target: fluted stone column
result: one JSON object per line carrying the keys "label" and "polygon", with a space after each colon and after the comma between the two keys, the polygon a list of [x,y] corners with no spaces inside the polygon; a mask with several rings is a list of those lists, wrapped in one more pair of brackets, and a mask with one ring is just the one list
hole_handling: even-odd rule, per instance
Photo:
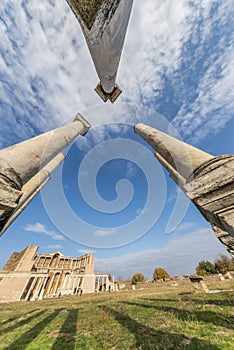
{"label": "fluted stone column", "polygon": [[234,256],[234,155],[229,155],[213,156],[149,126],[140,123],[135,126],[135,132],[153,147],[157,151],[156,156],[164,167],[168,170],[173,179],[194,203],[201,213],[211,225],[216,235],[232,256]]}
{"label": "fluted stone column", "polygon": [[66,0],[77,18],[81,26],[83,32],[99,78],[100,82],[95,90],[105,102],[109,99],[113,103],[120,94],[121,90],[116,83],[116,77],[123,46],[128,24],[133,2],[133,0]]}
{"label": "fluted stone column", "polygon": [[78,113],[73,122],[33,138],[9,147],[0,151],[0,232],[6,224],[9,218],[18,205],[20,198],[23,194],[22,187],[25,184],[55,157],[79,135],[85,135],[90,128],[90,124]]}

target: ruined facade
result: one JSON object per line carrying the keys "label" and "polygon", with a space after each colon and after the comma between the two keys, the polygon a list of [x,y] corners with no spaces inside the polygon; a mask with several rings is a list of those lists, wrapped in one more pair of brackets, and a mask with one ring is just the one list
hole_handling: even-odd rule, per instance
{"label": "ruined facade", "polygon": [[48,297],[56,297],[62,295],[76,295],[84,293],[91,293],[97,291],[108,291],[113,290],[114,285],[110,282],[107,274],[101,274],[99,275],[94,273],[94,254],[88,254],[75,258],[68,257],[59,252],[55,252],[50,254],[37,254],[38,246],[34,246],[30,245],[20,252],[13,253],[5,265],[0,273],[0,301],[39,300]]}

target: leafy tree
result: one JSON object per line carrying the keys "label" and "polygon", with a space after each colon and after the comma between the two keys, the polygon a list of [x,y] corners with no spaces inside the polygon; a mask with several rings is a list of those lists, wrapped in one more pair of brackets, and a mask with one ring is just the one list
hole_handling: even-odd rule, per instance
{"label": "leafy tree", "polygon": [[155,281],[161,279],[165,279],[170,278],[170,277],[167,271],[164,269],[160,267],[159,268],[155,268],[153,275],[153,278]]}
{"label": "leafy tree", "polygon": [[215,265],[208,261],[203,260],[201,261],[200,261],[196,268],[196,273],[201,276],[209,275],[211,274],[215,274],[217,273],[217,269],[216,269]]}
{"label": "leafy tree", "polygon": [[220,258],[215,260],[215,266],[217,270],[223,274],[227,273],[226,272],[234,270],[234,260],[224,255],[221,255]]}
{"label": "leafy tree", "polygon": [[138,272],[139,273],[134,274],[132,278],[132,284],[134,284],[134,285],[138,282],[144,281],[144,275],[142,273]]}

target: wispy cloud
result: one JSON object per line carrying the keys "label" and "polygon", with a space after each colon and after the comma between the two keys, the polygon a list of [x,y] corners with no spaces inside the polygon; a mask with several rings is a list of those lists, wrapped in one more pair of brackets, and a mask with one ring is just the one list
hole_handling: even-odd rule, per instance
{"label": "wispy cloud", "polygon": [[193,228],[193,231],[195,226],[196,228],[196,223],[194,222],[182,222],[176,229],[177,232],[180,231],[190,230],[190,232]]}
{"label": "wispy cloud", "polygon": [[[96,85],[97,81],[89,54],[78,24],[75,17],[65,1],[45,2],[40,8],[36,3],[23,1],[19,3],[11,1],[3,1],[0,13],[1,38],[0,61],[1,87],[0,110],[5,119],[3,126],[5,145],[12,142],[34,136],[39,132],[47,130],[57,125],[66,118],[71,117],[77,112],[77,108],[82,109],[90,105],[90,100],[99,101],[91,87]],[[82,82],[82,87],[77,82],[77,76]]]}
{"label": "wispy cloud", "polygon": [[42,248],[50,250],[50,249],[53,250],[58,250],[63,248],[62,245],[56,244],[54,245],[50,245],[42,247]]}
{"label": "wispy cloud", "polygon": [[[174,124],[186,139],[190,138],[192,142],[197,143],[206,137],[207,133],[213,131],[217,132],[228,122],[233,110],[233,63],[234,51],[232,43],[234,10],[232,0],[217,2],[206,0],[198,3],[185,0],[148,0],[147,2],[135,1],[118,74],[118,81],[124,92],[118,101],[133,101],[140,105],[149,106],[164,115],[170,120],[174,117]],[[0,143],[3,147],[15,142],[31,137],[58,125],[67,118],[71,118],[78,111],[87,111],[88,107],[100,104],[99,98],[93,90],[98,80],[85,42],[77,20],[65,1],[56,1],[44,2],[39,8],[36,2],[3,0],[0,12],[1,22],[0,74],[1,78],[0,114],[5,117],[1,127]],[[109,122],[121,120],[124,124],[128,117],[126,112],[117,118],[110,112],[112,107],[105,106],[105,111],[108,115]],[[105,121],[103,110],[95,113],[94,125]]]}
{"label": "wispy cloud", "polygon": [[50,237],[54,240],[65,240],[64,236],[55,232],[51,230],[47,229],[46,225],[45,225],[41,223],[37,223],[33,224],[26,224],[28,225],[24,226],[24,230],[27,231],[42,234],[44,234]]}
{"label": "wispy cloud", "polygon": [[96,230],[93,235],[96,236],[108,236],[116,233],[117,231],[117,229],[112,229],[106,230],[108,229],[104,230],[106,229],[98,229],[100,230]]}
{"label": "wispy cloud", "polygon": [[234,102],[234,92],[233,88],[234,74],[234,47],[228,47],[223,55],[216,60],[213,65],[209,67],[200,80],[197,87],[197,96],[192,103],[189,110],[187,104],[183,104],[173,123],[177,129],[180,129],[183,134],[190,142],[198,144],[210,133],[218,133],[233,116]]}
{"label": "wispy cloud", "polygon": [[195,268],[199,261],[203,259],[213,261],[220,253],[227,254],[225,250],[214,234],[212,230],[208,228],[206,228],[178,237],[174,237],[171,241],[161,248],[151,249],[116,257],[103,259],[96,258],[95,263],[95,268],[99,271],[104,271],[116,275],[120,275],[125,278],[133,274],[138,271],[142,272],[146,276],[151,277],[155,267],[164,267],[172,276],[175,275],[191,274],[195,272]]}
{"label": "wispy cloud", "polygon": [[91,254],[95,252],[94,250],[88,249],[79,249],[78,252],[82,254]]}
{"label": "wispy cloud", "polygon": [[119,75],[123,83],[124,91],[131,91],[131,97],[145,105],[155,109],[170,120],[174,119],[173,123],[185,139],[197,145],[207,137],[208,133],[218,133],[226,124],[233,115],[234,92],[233,87],[234,58],[233,35],[233,19],[234,11],[232,0],[227,0],[223,2],[216,2],[208,0],[197,3],[184,0],[168,0],[155,2],[154,0],[135,4],[123,58],[132,64],[122,65]]}

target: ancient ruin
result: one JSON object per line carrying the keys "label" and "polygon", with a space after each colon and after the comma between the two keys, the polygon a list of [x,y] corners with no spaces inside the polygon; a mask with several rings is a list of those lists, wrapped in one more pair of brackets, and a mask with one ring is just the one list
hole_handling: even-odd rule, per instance
{"label": "ancient ruin", "polygon": [[116,83],[116,77],[125,37],[131,11],[133,2],[133,0],[100,0],[96,1],[78,0],[67,0],[67,2],[73,11],[81,26],[100,81],[95,90],[103,100],[105,103],[108,99],[113,103],[118,97],[122,91]]}
{"label": "ancient ruin", "polygon": [[[80,135],[85,136],[91,126],[80,114],[77,114],[73,122],[25,141],[9,147],[0,151],[0,235],[4,232],[9,225],[9,220],[13,221],[46,183],[49,180],[51,172],[65,159],[61,151]],[[15,216],[11,218],[12,214]]]}
{"label": "ancient ruin", "polygon": [[213,156],[162,132],[149,126],[140,123],[135,126],[135,132],[153,147],[158,152],[154,155],[168,171],[171,177],[193,202],[207,221],[211,223],[213,230],[218,238],[232,256],[234,256],[234,155],[229,155]]}
{"label": "ancient ruin", "polygon": [[196,276],[197,275],[193,276],[190,276],[189,278],[194,288],[194,291],[197,292],[204,292],[209,293],[209,290],[206,284],[203,279],[204,278],[200,276]]}
{"label": "ancient ruin", "polygon": [[0,302],[25,300],[30,301],[51,297],[58,297],[64,295],[78,295],[102,291],[111,291],[116,290],[116,285],[109,280],[109,274],[94,274],[94,254],[89,254],[76,258],[68,257],[59,252],[55,252],[50,254],[37,254],[38,246],[27,246],[22,252],[14,252],[0,272]]}

